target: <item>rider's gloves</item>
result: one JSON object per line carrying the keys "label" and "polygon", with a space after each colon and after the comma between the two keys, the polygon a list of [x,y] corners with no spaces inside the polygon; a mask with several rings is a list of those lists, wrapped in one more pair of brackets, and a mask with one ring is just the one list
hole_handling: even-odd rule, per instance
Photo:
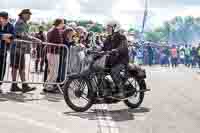
{"label": "rider's gloves", "polygon": [[111,51],[111,55],[116,56],[118,56],[119,52],[118,54],[118,50],[114,49]]}

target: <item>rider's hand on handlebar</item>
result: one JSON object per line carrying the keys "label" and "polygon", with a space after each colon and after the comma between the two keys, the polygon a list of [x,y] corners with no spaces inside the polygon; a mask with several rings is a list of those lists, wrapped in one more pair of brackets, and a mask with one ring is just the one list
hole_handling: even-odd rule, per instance
{"label": "rider's hand on handlebar", "polygon": [[89,55],[90,55],[92,51],[91,49],[88,49],[84,52]]}
{"label": "rider's hand on handlebar", "polygon": [[87,52],[86,53],[90,55],[92,54],[97,55],[103,54],[105,52],[103,51],[96,51],[89,49],[85,51]]}
{"label": "rider's hand on handlebar", "polygon": [[110,54],[116,56],[118,55],[118,50],[114,49],[113,49]]}

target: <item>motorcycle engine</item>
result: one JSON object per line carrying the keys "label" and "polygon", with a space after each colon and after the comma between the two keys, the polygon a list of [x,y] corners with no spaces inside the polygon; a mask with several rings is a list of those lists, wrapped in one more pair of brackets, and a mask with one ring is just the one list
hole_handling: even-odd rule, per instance
{"label": "motorcycle engine", "polygon": [[109,75],[105,77],[106,85],[106,87],[112,89],[112,91],[115,87],[114,81],[113,80],[111,76]]}

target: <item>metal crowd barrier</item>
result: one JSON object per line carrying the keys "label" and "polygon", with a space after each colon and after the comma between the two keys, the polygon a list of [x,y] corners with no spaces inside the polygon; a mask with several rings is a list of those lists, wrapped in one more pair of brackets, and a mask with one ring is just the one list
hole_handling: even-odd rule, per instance
{"label": "metal crowd barrier", "polygon": [[[88,68],[92,58],[88,54],[84,54],[87,49],[79,46],[67,46],[63,44],[55,44],[44,42],[29,41],[21,40],[16,39],[11,45],[6,45],[6,47],[0,49],[0,83],[23,83],[32,84],[55,85],[59,88],[62,93],[60,85],[64,84],[67,80],[69,75],[76,74],[80,73]],[[41,72],[39,72],[41,67],[42,67]],[[22,76],[25,75],[25,77]],[[103,63],[98,63],[101,64]]]}
{"label": "metal crowd barrier", "polygon": [[[7,46],[0,50],[0,60],[1,64],[0,65],[0,83],[18,83],[39,84],[54,84],[56,85],[61,84],[66,80],[66,76],[62,79],[63,80],[59,79],[59,74],[63,74],[63,70],[64,70],[66,75],[67,75],[68,70],[69,49],[66,45],[62,44],[55,44],[43,42],[44,43],[21,40],[14,40],[13,44]],[[37,66],[41,66],[42,67],[41,71],[45,69],[45,65],[46,66],[50,65],[48,63],[47,56],[52,57],[54,57],[52,55],[56,55],[57,58],[53,58],[55,62],[51,66],[51,67],[55,68],[54,73],[59,72],[58,76],[58,80],[51,81],[49,82],[45,79],[44,78],[44,71],[38,72],[35,71],[36,62],[43,62],[43,64]],[[23,81],[24,77],[23,76],[25,73],[25,80]],[[47,75],[49,74],[49,71],[46,71]],[[51,51],[51,56],[49,56],[49,51],[50,53]],[[50,57],[50,61],[52,61],[51,59]],[[15,77],[14,75],[16,75],[16,79]],[[58,68],[61,67],[62,65],[62,68]]]}
{"label": "metal crowd barrier", "polygon": [[[37,84],[50,85],[54,85],[58,86],[64,84],[65,81],[67,81],[69,75],[76,74],[80,73],[88,68],[92,57],[84,54],[86,49],[82,47],[78,46],[73,46],[69,47],[63,44],[55,44],[44,42],[39,42],[20,40],[15,39],[13,44],[9,45],[10,46],[5,47],[3,51],[0,51],[0,62],[1,62],[0,66],[2,66],[0,74],[0,83],[18,83]],[[41,72],[36,72],[36,63],[39,68],[42,67]],[[23,80],[23,74],[25,74],[25,80]],[[47,68],[45,72],[45,67]],[[40,66],[40,62],[42,62]],[[5,69],[5,74],[4,72]]]}
{"label": "metal crowd barrier", "polygon": [[89,66],[90,61],[88,60],[92,58],[88,56],[85,52],[86,52],[86,48],[85,48],[78,46],[73,46],[71,47],[70,48],[69,60],[68,65],[69,65],[68,69],[68,73],[67,74],[69,75],[76,74],[80,73],[85,70],[89,67]]}

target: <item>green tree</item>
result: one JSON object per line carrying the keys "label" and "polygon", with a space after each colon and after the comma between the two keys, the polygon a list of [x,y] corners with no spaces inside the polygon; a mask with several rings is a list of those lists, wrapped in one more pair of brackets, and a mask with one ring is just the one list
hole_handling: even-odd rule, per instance
{"label": "green tree", "polygon": [[145,40],[153,42],[160,42],[162,38],[162,32],[152,31],[148,31],[150,32],[146,32],[144,36],[145,38]]}
{"label": "green tree", "polygon": [[89,31],[100,33],[103,32],[103,26],[100,24],[96,24],[90,28]]}
{"label": "green tree", "polygon": [[154,30],[147,33],[146,34],[146,40],[161,41],[173,43],[180,43],[189,44],[194,42],[197,41],[200,35],[200,18],[195,18],[191,16],[183,17],[178,16],[173,19],[164,23],[163,26],[160,27],[155,29]]}

